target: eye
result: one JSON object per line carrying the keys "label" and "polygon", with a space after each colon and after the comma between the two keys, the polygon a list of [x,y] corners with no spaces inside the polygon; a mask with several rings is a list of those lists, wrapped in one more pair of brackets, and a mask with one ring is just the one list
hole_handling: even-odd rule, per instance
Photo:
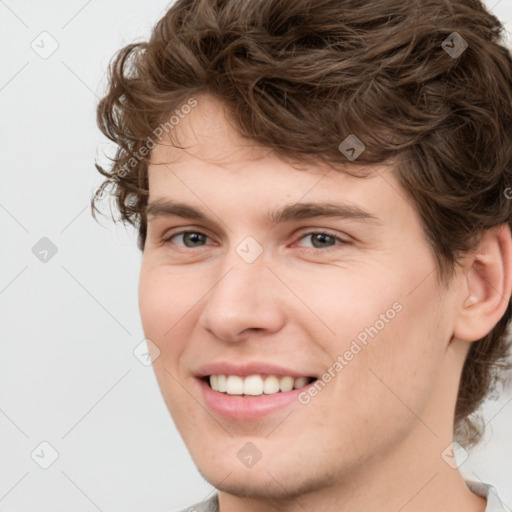
{"label": "eye", "polygon": [[[306,248],[319,249],[324,249],[343,244],[346,245],[350,243],[333,234],[326,232],[318,231],[307,233],[301,236],[296,244]],[[171,242],[175,245],[187,248],[195,248],[205,246],[208,240],[212,240],[205,234],[198,231],[180,231],[182,232],[175,233],[163,239],[165,243]],[[303,245],[299,242],[310,238],[310,244]]]}
{"label": "eye", "polygon": [[310,238],[311,242],[310,248],[320,249],[324,248],[328,248],[336,245],[336,242],[340,242],[342,244],[348,244],[348,242],[343,240],[337,236],[326,232],[311,232],[301,236],[299,240]]}
{"label": "eye", "polygon": [[183,232],[176,233],[168,237],[163,240],[165,242],[169,242],[173,241],[177,245],[182,245],[181,243],[177,243],[172,240],[174,239],[180,240],[180,236],[184,247],[191,248],[198,247],[202,246],[205,241],[209,239],[209,237],[201,232],[189,231],[181,231]]}

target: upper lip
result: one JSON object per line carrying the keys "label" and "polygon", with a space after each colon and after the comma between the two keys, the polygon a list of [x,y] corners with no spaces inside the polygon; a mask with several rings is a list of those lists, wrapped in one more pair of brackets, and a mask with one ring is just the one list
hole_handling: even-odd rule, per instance
{"label": "upper lip", "polygon": [[290,376],[295,378],[304,377],[314,377],[311,373],[299,371],[263,362],[256,362],[236,363],[225,361],[218,361],[205,364],[198,368],[195,374],[196,377],[201,378],[212,375],[235,375],[243,377],[253,375],[265,375]]}

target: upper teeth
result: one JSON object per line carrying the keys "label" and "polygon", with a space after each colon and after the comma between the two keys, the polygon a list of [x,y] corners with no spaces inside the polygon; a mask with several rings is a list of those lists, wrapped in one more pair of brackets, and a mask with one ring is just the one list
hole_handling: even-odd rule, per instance
{"label": "upper teeth", "polygon": [[232,375],[211,375],[209,378],[211,388],[216,391],[224,392],[230,395],[251,395],[255,396],[264,394],[273,394],[280,391],[284,392],[299,388],[307,384],[310,380],[306,377],[295,378],[290,376],[277,377],[272,375],[263,377],[259,375],[254,375],[243,377]]}

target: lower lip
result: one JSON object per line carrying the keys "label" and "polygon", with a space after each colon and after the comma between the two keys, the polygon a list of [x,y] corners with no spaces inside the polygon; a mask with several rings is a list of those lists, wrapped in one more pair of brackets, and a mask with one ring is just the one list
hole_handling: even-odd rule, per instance
{"label": "lower lip", "polygon": [[297,401],[297,396],[310,386],[305,386],[301,388],[285,392],[280,392],[273,394],[254,396],[229,395],[221,392],[215,391],[202,379],[197,379],[205,402],[209,409],[216,414],[232,419],[247,420],[258,419],[272,414],[279,411]]}

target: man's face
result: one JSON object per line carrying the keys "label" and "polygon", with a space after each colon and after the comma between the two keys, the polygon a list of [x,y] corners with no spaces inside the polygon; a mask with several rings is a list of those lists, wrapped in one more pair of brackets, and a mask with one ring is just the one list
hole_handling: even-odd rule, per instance
{"label": "man's face", "polygon": [[[183,150],[160,144],[153,151],[149,172],[150,210],[147,238],[140,276],[139,303],[145,336],[161,351],[153,364],[163,396],[176,424],[201,473],[218,489],[255,496],[290,494],[332,485],[348,475],[354,476],[399,452],[409,441],[423,447],[443,439],[440,416],[450,418],[457,378],[442,397],[445,362],[454,320],[453,296],[436,281],[435,263],[418,217],[388,167],[376,165],[371,177],[361,179],[321,166],[298,170],[269,151],[240,138],[224,119],[222,105],[205,96],[177,126]],[[162,214],[162,203],[181,203],[201,212],[205,219],[192,218],[187,212]],[[310,216],[303,204],[339,206],[340,216]],[[210,375],[227,375],[213,380],[234,394],[212,390],[207,382]],[[273,224],[268,217],[287,208],[288,214]],[[274,393],[278,382],[286,390],[292,381],[299,389]]]}

